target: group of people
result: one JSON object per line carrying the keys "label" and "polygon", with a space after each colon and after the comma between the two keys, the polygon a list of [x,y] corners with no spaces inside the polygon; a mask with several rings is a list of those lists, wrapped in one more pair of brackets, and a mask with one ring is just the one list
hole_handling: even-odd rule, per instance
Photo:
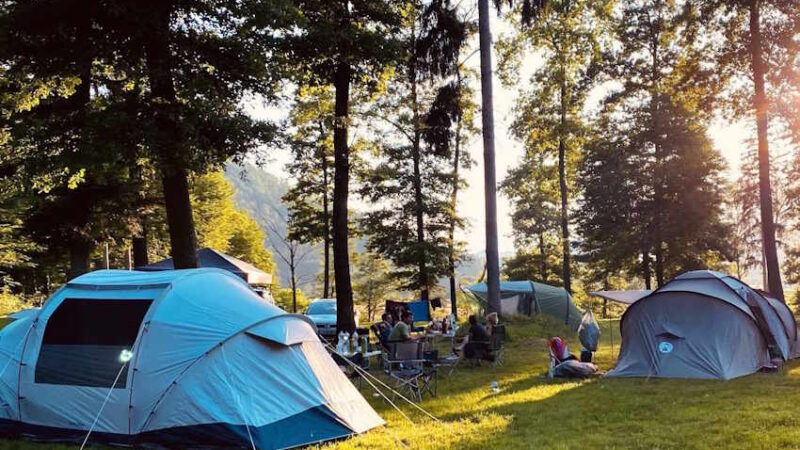
{"label": "group of people", "polygon": [[[395,320],[394,316],[388,311],[383,314],[379,323],[374,326],[374,330],[384,348],[391,342],[402,342],[418,340],[423,336],[416,336],[412,334],[413,314],[406,310],[401,313],[400,320]],[[469,332],[460,343],[453,345],[453,353],[459,356],[463,353],[469,358],[477,345],[488,343],[499,321],[497,313],[491,313],[485,317],[485,326],[478,321],[477,316],[473,315],[469,316]]]}

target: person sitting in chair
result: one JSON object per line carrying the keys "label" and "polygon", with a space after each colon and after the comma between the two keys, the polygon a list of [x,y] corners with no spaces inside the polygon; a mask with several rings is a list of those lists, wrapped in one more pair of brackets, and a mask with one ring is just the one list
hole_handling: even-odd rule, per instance
{"label": "person sitting in chair", "polygon": [[486,343],[490,340],[490,336],[486,329],[477,320],[476,315],[470,315],[469,318],[470,329],[467,336],[463,340],[460,345],[454,347],[453,352],[458,355],[462,351],[465,349],[470,342],[475,343]]}
{"label": "person sitting in chair", "polygon": [[387,344],[388,340],[393,328],[394,320],[392,314],[388,312],[384,312],[382,316],[382,321],[371,326],[373,332],[376,336],[381,347],[388,350]]}
{"label": "person sitting in chair", "polygon": [[402,316],[402,320],[394,325],[388,337],[387,342],[403,342],[417,339],[411,336],[411,328],[413,324],[413,314],[409,311],[405,311]]}
{"label": "person sitting in chair", "polygon": [[489,336],[493,335],[494,328],[498,325],[499,321],[498,312],[492,312],[485,317],[486,325],[486,331]]}

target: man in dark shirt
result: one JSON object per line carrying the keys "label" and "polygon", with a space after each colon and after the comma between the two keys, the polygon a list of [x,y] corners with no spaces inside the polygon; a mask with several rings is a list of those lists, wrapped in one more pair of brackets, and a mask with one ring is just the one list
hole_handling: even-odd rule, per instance
{"label": "man in dark shirt", "polygon": [[[471,343],[488,342],[490,339],[489,335],[484,327],[477,320],[476,315],[470,315],[469,317],[470,329],[467,335],[459,345],[453,347],[453,352],[458,355]],[[474,343],[473,345],[470,347],[474,347]]]}
{"label": "man in dark shirt", "polygon": [[469,336],[469,342],[488,342],[490,339],[489,335],[484,327],[477,320],[476,315],[470,315],[469,318],[470,327]]}
{"label": "man in dark shirt", "polygon": [[379,338],[382,343],[386,343],[391,332],[392,332],[394,319],[390,313],[386,312],[382,316],[382,321],[377,326],[379,333]]}

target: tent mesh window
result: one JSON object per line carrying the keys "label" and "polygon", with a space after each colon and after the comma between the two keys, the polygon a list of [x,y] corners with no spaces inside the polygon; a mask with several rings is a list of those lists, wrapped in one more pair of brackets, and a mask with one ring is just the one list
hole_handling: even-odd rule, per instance
{"label": "tent mesh window", "polygon": [[132,349],[142,322],[153,300],[109,300],[87,299],[65,299],[48,320],[35,372],[35,383],[47,384],[126,388],[126,374],[121,374],[116,384],[113,383],[126,361],[125,354]]}

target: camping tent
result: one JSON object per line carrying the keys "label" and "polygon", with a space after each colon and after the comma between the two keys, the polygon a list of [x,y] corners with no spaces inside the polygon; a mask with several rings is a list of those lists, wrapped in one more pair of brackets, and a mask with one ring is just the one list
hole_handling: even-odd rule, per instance
{"label": "camping tent", "polygon": [[[551,286],[546,284],[526,280],[524,281],[500,281],[500,314],[506,317],[517,315],[524,315],[529,316],[541,313],[547,314],[563,320],[568,320],[570,327],[577,329],[581,320],[581,314],[573,304],[571,296],[564,288]],[[485,306],[488,296],[486,283],[479,283],[467,287],[467,291],[480,303]]]}
{"label": "camping tent", "polygon": [[769,364],[773,357],[785,360],[798,356],[797,327],[787,305],[777,300],[769,300],[739,280],[717,272],[704,270],[684,273],[646,297],[632,304],[623,315],[620,325],[622,342],[616,367],[607,376],[626,377],[630,376],[728,379],[752,373]]}
{"label": "camping tent", "polygon": [[[272,284],[272,275],[257,268],[250,264],[231,256],[210,248],[203,248],[197,252],[198,263],[198,267],[205,268],[217,268],[225,270],[235,274],[243,279],[251,286],[267,286]],[[168,258],[161,261],[144,266],[136,267],[137,271],[157,271],[174,270],[174,266],[172,258]]]}
{"label": "camping tent", "polygon": [[238,277],[220,269],[193,269],[150,273],[109,270],[90,273],[73,280],[53,295],[41,309],[22,312],[0,334],[0,434],[25,434],[40,438],[81,442],[96,419],[91,440],[108,443],[161,445],[168,447],[195,448],[201,446],[271,449],[300,446],[363,432],[384,423],[335,364],[319,340],[312,322],[302,316],[288,314],[262,300]]}

